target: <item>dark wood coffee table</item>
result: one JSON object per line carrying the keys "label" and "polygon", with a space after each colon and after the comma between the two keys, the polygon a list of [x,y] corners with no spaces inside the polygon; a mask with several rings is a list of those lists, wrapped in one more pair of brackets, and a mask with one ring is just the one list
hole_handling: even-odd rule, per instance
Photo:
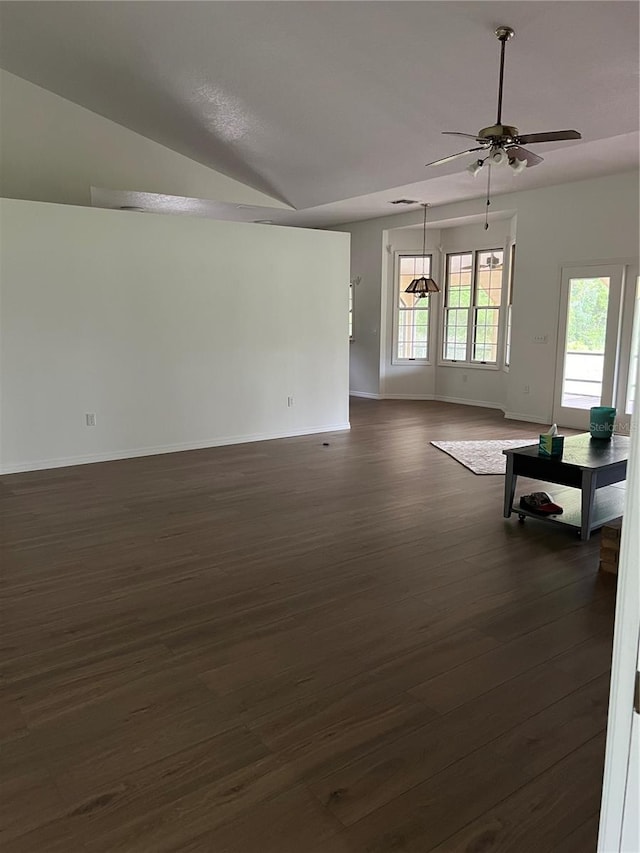
{"label": "dark wood coffee table", "polygon": [[[562,458],[552,458],[539,455],[537,445],[508,449],[503,451],[507,458],[504,499],[504,517],[509,518],[512,512],[517,512],[522,522],[527,517],[535,518],[576,528],[582,540],[588,540],[592,531],[601,527],[609,521],[622,515],[624,499],[624,486],[630,442],[629,437],[615,435],[609,441],[592,438],[586,433],[565,438]],[[547,483],[552,483],[567,487],[552,492],[553,501],[563,507],[563,515],[543,516],[513,505],[518,475]]]}

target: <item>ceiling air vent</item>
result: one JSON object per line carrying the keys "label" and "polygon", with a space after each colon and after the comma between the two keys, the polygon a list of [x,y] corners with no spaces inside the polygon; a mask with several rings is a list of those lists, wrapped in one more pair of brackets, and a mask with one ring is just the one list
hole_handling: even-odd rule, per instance
{"label": "ceiling air vent", "polygon": [[419,204],[419,201],[402,198],[401,199],[393,200],[388,203],[396,205],[410,205]]}

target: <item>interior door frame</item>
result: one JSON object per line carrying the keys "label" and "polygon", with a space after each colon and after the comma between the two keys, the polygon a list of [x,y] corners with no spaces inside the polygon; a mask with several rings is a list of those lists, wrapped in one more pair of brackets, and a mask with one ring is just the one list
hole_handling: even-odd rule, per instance
{"label": "interior door frame", "polygon": [[640,293],[640,267],[637,261],[626,266],[622,313],[621,343],[620,354],[621,359],[618,374],[617,405],[619,424],[616,430],[629,435],[631,414],[626,411],[626,401],[632,361],[633,332],[636,324],[640,324],[640,301],[637,294]]}
{"label": "interior door frame", "polygon": [[596,261],[577,264],[562,264],[561,271],[560,302],[559,307],[556,358],[555,382],[553,404],[553,421],[562,426],[579,429],[588,429],[589,411],[562,406],[562,396],[564,376],[564,360],[569,301],[569,284],[572,279],[605,277],[610,279],[609,300],[605,338],[605,359],[603,376],[601,405],[614,406],[617,392],[616,382],[620,357],[622,308],[624,301],[625,279],[627,264],[619,261]]}
{"label": "interior door frame", "polygon": [[614,853],[637,850],[637,845],[631,846],[630,835],[638,832],[637,816],[626,810],[634,807],[637,794],[633,787],[637,784],[640,756],[632,746],[633,733],[640,724],[640,717],[634,710],[635,671],[638,664],[638,641],[640,634],[640,577],[638,573],[637,556],[640,545],[640,526],[635,522],[640,515],[640,425],[636,419],[631,428],[631,441],[624,511],[623,515],[630,523],[623,522],[618,574],[612,663],[603,785],[597,853]]}

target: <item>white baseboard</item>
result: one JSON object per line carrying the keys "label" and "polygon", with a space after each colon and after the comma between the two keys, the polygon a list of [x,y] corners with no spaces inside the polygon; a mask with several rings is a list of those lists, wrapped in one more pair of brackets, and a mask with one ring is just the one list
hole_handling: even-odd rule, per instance
{"label": "white baseboard", "polygon": [[379,400],[384,398],[379,394],[350,390],[349,392],[349,396],[357,397],[362,398]]}
{"label": "white baseboard", "polygon": [[35,460],[12,463],[0,467],[0,474],[9,474],[89,464],[156,455],[222,446],[287,438],[330,432],[350,430],[350,422],[319,426],[291,432],[235,436],[158,446],[106,452],[68,457]]}
{"label": "white baseboard", "polygon": [[547,425],[551,423],[551,421],[547,419],[534,416],[528,414],[524,414],[504,411],[505,419],[515,420]]}
{"label": "white baseboard", "polygon": [[464,398],[460,398],[436,395],[433,399],[443,402],[480,407],[502,410],[502,405],[498,403],[492,402],[472,400]]}

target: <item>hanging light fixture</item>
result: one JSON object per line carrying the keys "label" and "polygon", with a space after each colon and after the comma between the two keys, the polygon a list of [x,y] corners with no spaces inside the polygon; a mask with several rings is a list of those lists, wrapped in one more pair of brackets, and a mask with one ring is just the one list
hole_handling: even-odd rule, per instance
{"label": "hanging light fixture", "polygon": [[423,266],[423,276],[413,279],[407,287],[405,292],[414,294],[421,298],[427,297],[429,293],[439,292],[439,287],[431,276],[427,277],[424,274],[424,260],[427,256],[426,251],[427,219],[427,209],[429,205],[423,202],[422,206],[424,210],[423,229],[423,246],[422,250]]}

